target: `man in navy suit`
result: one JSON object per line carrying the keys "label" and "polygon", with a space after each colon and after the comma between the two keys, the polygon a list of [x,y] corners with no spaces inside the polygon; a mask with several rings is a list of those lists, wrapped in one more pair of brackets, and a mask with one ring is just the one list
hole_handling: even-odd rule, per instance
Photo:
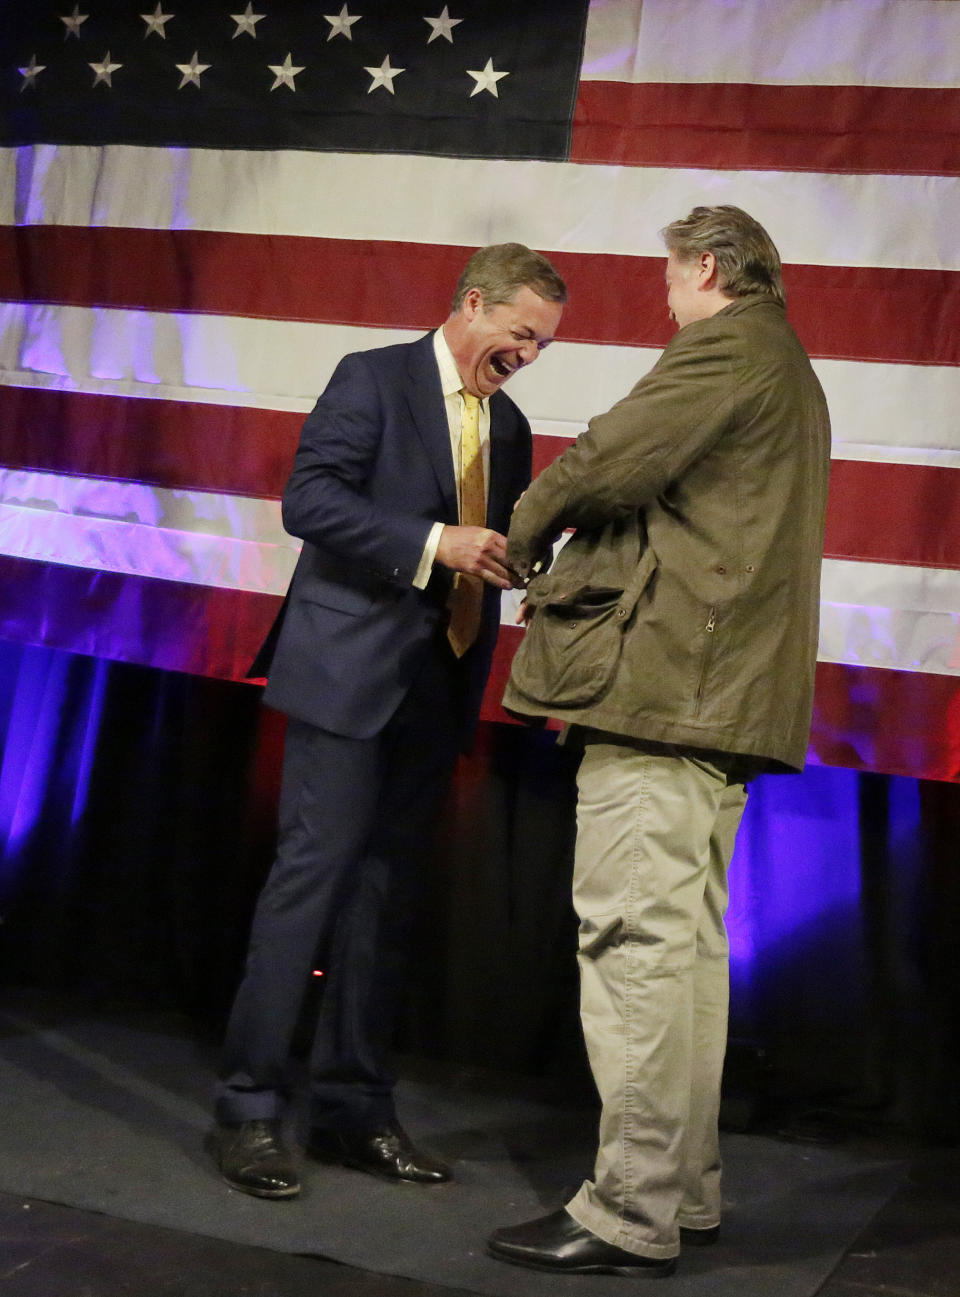
{"label": "man in navy suit", "polygon": [[534,361],[556,332],[566,297],[564,282],[546,259],[517,243],[482,248],[469,261],[459,281],[450,316],[439,330],[415,342],[349,355],[342,360],[305,424],[283,503],[284,526],[305,542],[281,616],[251,674],[269,674],[265,701],[288,714],[276,860],[257,904],[246,968],[228,1026],[211,1151],[229,1185],[262,1198],[290,1198],[300,1190],[296,1164],[280,1137],[290,1046],[315,959],[325,971],[322,1001],[310,1057],[311,1153],[393,1179],[433,1184],[450,1178],[447,1166],[416,1148],[398,1122],[388,1059],[421,863],[457,754],[471,739],[497,633],[501,590],[512,586],[504,539],[513,505],[530,481],[531,440],[528,422],[501,388],[513,372]]}

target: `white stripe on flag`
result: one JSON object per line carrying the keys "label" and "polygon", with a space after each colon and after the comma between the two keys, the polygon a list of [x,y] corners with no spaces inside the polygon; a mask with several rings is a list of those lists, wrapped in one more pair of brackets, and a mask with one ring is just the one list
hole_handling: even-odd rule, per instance
{"label": "white stripe on flag", "polygon": [[[3,306],[0,304],[0,383],[10,387],[40,388],[51,391],[76,392],[133,399],[185,401],[222,406],[286,411],[306,414],[313,408],[319,390],[310,396],[283,396],[245,391],[220,391],[216,389],[185,386],[181,384],[145,383],[133,378],[118,379],[60,372],[44,372],[22,369],[4,369],[2,364],[3,346]],[[558,428],[555,435],[566,435]],[[407,339],[414,335],[406,334]]]}
{"label": "white stripe on flag", "polygon": [[705,3],[701,0],[643,0],[643,6],[611,0],[592,0],[587,28],[582,78],[636,82],[706,82],[781,85],[868,85],[918,87],[960,87],[960,4],[934,0],[737,0],[737,4]]}
{"label": "white stripe on flag", "polygon": [[821,616],[818,656],[819,661],[960,676],[960,571],[834,560],[824,560],[821,579]]}
{"label": "white stripe on flag", "polygon": [[[170,490],[129,483],[3,469],[0,473],[0,552],[32,560],[280,596],[287,588],[301,543],[283,532],[278,502],[213,492]],[[841,560],[825,560],[822,571],[820,661],[960,675],[960,571]],[[502,600],[501,621],[512,626],[521,595],[513,591]]]}
{"label": "white stripe on flag", "polygon": [[[301,544],[282,532],[278,502],[211,496],[204,502],[202,493],[174,493],[140,488],[142,517],[117,517],[116,511],[125,483],[92,483],[86,479],[61,479],[59,506],[53,503],[51,493],[19,499],[14,491],[0,502],[0,554],[42,562],[206,586],[283,596],[289,584]],[[227,526],[226,516],[214,517],[214,509],[223,508],[227,499],[231,523],[245,512],[272,516],[265,533],[279,536],[277,541],[247,539],[212,533],[207,528]],[[146,497],[153,493],[159,506],[164,496],[179,496],[180,521],[192,521],[193,525],[176,529],[159,513],[151,519]],[[92,507],[98,508],[94,496],[100,495],[99,513],[69,512],[71,490],[79,481],[90,493]],[[205,527],[183,516],[188,504],[201,503],[208,513]]]}
{"label": "white stripe on flag", "polygon": [[143,483],[0,467],[0,504],[35,511],[41,517],[47,513],[130,523],[158,529],[294,548],[299,551],[300,543],[283,530],[278,500],[231,493],[158,487]]}
{"label": "white stripe on flag", "polygon": [[[960,177],[725,171],[381,155],[234,151],[45,145],[0,151],[0,224],[49,224],[188,229],[471,246],[514,239],[544,251],[594,252],[663,257],[658,230],[698,203],[733,203],[745,208],[770,230],[786,263],[960,270],[955,214],[960,208]],[[477,191],[503,195],[495,205],[473,201]]]}
{"label": "white stripe on flag", "polygon": [[[343,354],[412,339],[412,331],[202,315],[186,315],[11,303],[0,306],[0,370],[11,385],[28,385],[34,376],[47,375],[54,386],[260,406],[267,408],[311,408]],[[929,462],[930,452],[957,450],[956,413],[960,406],[960,368],[820,360],[814,363],[829,400],[837,454],[861,458],[847,448],[889,445],[900,462]],[[588,419],[622,398],[660,355],[654,349],[556,342],[535,365],[512,378],[509,391],[529,418],[579,432]]]}

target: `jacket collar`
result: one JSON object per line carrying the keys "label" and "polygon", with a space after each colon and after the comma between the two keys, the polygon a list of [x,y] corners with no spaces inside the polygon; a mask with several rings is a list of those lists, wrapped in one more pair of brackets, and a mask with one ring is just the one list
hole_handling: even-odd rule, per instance
{"label": "jacket collar", "polygon": [[433,347],[433,332],[410,344],[408,359],[408,380],[406,396],[413,423],[428,455],[439,485],[448,517],[455,521],[458,515],[456,485],[450,448],[450,438],[439,374]]}
{"label": "jacket collar", "polygon": [[761,306],[767,306],[784,313],[784,307],[772,297],[767,294],[761,293],[746,295],[733,299],[716,315],[723,316],[730,316],[742,313]]}

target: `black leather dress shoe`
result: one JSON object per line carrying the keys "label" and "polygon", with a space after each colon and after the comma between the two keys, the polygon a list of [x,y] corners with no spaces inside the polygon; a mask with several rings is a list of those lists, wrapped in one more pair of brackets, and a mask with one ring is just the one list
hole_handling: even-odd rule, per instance
{"label": "black leather dress shoe", "polygon": [[676,1268],[676,1258],[652,1259],[637,1255],[605,1242],[581,1225],[564,1208],[553,1213],[518,1226],[496,1230],[488,1241],[488,1252],[497,1259],[529,1268],[568,1274],[612,1274],[654,1278],[672,1275]]}
{"label": "black leather dress shoe", "polygon": [[450,1168],[439,1160],[417,1149],[399,1124],[390,1124],[371,1130],[330,1131],[319,1129],[312,1131],[307,1152],[324,1161],[332,1161],[391,1180],[425,1184],[443,1183],[453,1178]]}
{"label": "black leather dress shoe", "polygon": [[300,1192],[300,1185],[293,1157],[282,1141],[279,1120],[253,1120],[233,1125],[218,1125],[209,1137],[209,1147],[224,1179],[231,1187],[258,1197],[278,1199],[294,1197]]}
{"label": "black leather dress shoe", "polygon": [[702,1246],[708,1246],[718,1243],[720,1234],[720,1224],[706,1228],[691,1228],[681,1226],[679,1230],[680,1240],[683,1245]]}

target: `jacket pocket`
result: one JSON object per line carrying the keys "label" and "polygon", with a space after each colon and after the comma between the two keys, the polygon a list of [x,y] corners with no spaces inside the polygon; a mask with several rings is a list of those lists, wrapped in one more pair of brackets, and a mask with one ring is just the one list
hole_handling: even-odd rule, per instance
{"label": "jacket pocket", "polygon": [[543,705],[580,706],[595,702],[606,692],[619,660],[622,637],[621,628],[626,615],[620,603],[622,592],[597,590],[584,593],[578,601],[565,604],[546,604],[538,607],[514,658],[511,676],[514,687],[529,700]]}
{"label": "jacket pocket", "polygon": [[338,611],[355,615],[361,615],[369,611],[374,603],[369,593],[312,576],[308,576],[297,581],[291,592],[292,599],[320,605]]}
{"label": "jacket pocket", "polygon": [[559,591],[551,574],[533,581],[528,589],[528,601],[535,611],[512,663],[511,685],[525,699],[540,706],[585,707],[599,702],[611,686],[620,662],[624,632],[638,601],[657,569],[656,556],[647,548],[625,588],[585,585],[572,592]]}

